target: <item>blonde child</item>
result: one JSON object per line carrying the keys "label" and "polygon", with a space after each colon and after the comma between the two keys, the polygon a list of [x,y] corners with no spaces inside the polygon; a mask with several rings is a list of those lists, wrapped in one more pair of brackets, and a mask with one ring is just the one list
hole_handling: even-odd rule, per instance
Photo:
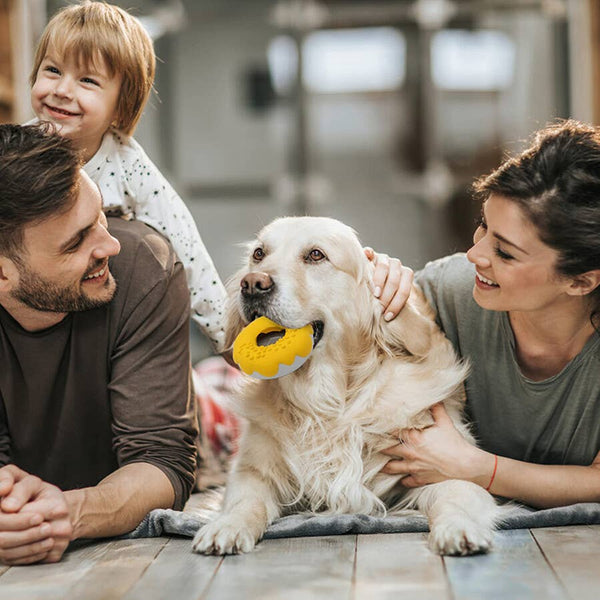
{"label": "blonde child", "polygon": [[123,9],[103,2],[86,1],[60,10],[47,25],[38,44],[31,76],[31,102],[37,119],[54,123],[62,135],[71,139],[82,154],[85,163],[84,169],[101,190],[105,211],[119,211],[147,223],[169,239],[185,268],[191,296],[192,318],[211,341],[217,353],[223,351],[224,336],[222,322],[225,291],[211,259],[201,239],[191,214],[181,199],[132,136],[152,89],[155,71],[155,56],[151,39],[138,21]]}

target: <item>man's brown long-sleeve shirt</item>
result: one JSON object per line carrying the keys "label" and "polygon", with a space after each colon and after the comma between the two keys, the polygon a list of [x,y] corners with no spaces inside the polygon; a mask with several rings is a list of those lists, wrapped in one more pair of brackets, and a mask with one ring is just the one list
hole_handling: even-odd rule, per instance
{"label": "man's brown long-sleeve shirt", "polygon": [[13,463],[64,490],[92,486],[125,463],[145,462],[160,468],[172,483],[175,493],[174,508],[181,509],[192,488],[196,461],[195,442],[197,427],[189,379],[189,298],[184,271],[170,245],[153,230],[139,222],[109,219],[110,232],[121,242],[121,252],[109,262],[118,286],[113,300],[104,307],[70,314],[58,324],[43,331],[27,332],[0,306],[0,464]]}

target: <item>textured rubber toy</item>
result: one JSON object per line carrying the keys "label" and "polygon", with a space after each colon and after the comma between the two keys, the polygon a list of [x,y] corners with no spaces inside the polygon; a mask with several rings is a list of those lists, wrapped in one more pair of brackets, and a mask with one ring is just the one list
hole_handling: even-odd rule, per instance
{"label": "textured rubber toy", "polygon": [[[284,376],[296,370],[305,363],[312,351],[313,345],[313,328],[310,324],[298,329],[287,329],[264,316],[256,319],[243,329],[237,337],[233,346],[233,359],[243,372],[253,377],[261,379],[272,379]],[[268,334],[275,332],[284,332],[282,337],[272,344],[263,346],[258,344],[258,339],[261,334]]]}

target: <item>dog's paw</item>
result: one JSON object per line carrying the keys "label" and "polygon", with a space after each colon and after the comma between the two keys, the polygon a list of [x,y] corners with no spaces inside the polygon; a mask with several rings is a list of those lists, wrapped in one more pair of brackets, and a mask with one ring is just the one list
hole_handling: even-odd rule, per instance
{"label": "dog's paw", "polygon": [[486,553],[491,549],[493,538],[493,529],[481,525],[465,516],[456,517],[439,522],[432,526],[428,544],[435,553],[443,555],[458,555],[462,556]]}
{"label": "dog's paw", "polygon": [[246,526],[237,519],[226,516],[218,518],[202,527],[196,534],[192,543],[192,550],[197,553],[218,555],[246,553],[252,550],[258,540],[259,536],[254,533],[250,527]]}

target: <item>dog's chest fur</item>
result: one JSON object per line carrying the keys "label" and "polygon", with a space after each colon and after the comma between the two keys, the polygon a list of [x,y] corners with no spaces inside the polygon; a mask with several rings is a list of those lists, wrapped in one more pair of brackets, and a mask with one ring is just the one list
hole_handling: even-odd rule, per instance
{"label": "dog's chest fur", "polygon": [[[404,379],[404,384],[410,383],[410,365],[391,369],[388,363],[377,358],[369,367],[371,376],[366,378],[354,370],[319,364],[310,377],[296,378],[292,375],[280,380],[254,386],[254,394],[246,395],[246,417],[268,432],[281,460],[276,473],[272,473],[282,493],[283,504],[294,503],[294,510],[301,508],[315,512],[381,514],[386,510],[384,501],[399,479],[378,473],[388,460],[380,451],[398,442],[392,433],[406,426],[425,426],[431,421],[423,407],[409,415],[406,402],[401,399],[398,378]],[[269,419],[264,418],[265,410],[270,413]]]}

